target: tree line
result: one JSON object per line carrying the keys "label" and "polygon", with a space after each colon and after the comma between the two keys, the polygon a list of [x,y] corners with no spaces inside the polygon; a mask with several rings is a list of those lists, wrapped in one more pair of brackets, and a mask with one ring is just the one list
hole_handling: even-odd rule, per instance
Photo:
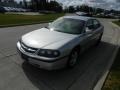
{"label": "tree line", "polygon": [[31,0],[28,5],[28,2],[25,0],[23,0],[24,6],[24,8],[28,8],[34,11],[46,10],[50,11],[61,12],[63,11],[62,4],[61,4],[54,0],[48,0],[50,1],[46,0]]}
{"label": "tree line", "polygon": [[79,12],[85,12],[91,14],[105,13],[107,14],[108,13],[113,13],[120,14],[120,11],[112,10],[114,9],[108,10],[106,10],[101,8],[91,7],[87,5],[82,5],[78,6],[73,6],[65,7],[64,11],[67,12],[72,13],[81,11]]}
{"label": "tree line", "polygon": [[93,14],[100,13],[104,12],[104,9],[91,7],[87,5],[82,5],[78,6],[74,7],[76,6],[70,6],[65,8],[65,12],[74,13],[74,12],[78,12],[79,11],[88,13]]}

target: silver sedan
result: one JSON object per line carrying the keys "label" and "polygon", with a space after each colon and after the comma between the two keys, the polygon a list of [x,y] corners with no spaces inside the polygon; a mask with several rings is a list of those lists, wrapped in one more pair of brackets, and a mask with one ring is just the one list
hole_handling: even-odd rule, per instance
{"label": "silver sedan", "polygon": [[72,67],[76,65],[78,58],[79,54],[90,47],[94,45],[94,46],[99,44],[100,43],[104,28],[102,24],[96,19],[90,17],[76,16],[63,16],[65,17],[61,17],[51,23],[49,23],[48,27],[46,27],[33,31],[22,36],[20,40],[17,42],[17,46],[18,50],[19,51],[22,58],[27,62],[40,68],[46,69],[49,70],[59,69],[65,67],[65,66],[70,67]]}

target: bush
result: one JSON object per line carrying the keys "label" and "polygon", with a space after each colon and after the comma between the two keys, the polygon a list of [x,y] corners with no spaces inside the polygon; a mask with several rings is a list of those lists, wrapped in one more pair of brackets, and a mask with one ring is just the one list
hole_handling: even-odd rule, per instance
{"label": "bush", "polygon": [[0,13],[5,13],[7,11],[2,7],[0,7]]}

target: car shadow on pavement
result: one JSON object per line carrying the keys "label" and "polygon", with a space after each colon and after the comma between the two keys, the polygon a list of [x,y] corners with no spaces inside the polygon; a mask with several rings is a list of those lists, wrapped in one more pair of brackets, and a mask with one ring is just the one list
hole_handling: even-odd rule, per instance
{"label": "car shadow on pavement", "polygon": [[[49,71],[37,68],[29,64],[24,62],[22,65],[23,70],[27,77],[31,82],[34,86],[41,90],[44,90],[42,86],[48,87],[49,89],[50,90],[65,90],[69,88],[76,83],[79,82],[80,85],[81,83],[81,89],[78,90],[85,90],[85,88],[90,88],[94,86],[97,81],[105,71],[109,61],[109,59],[112,54],[112,53],[116,46],[106,42],[101,42],[99,46],[95,47],[92,47],[86,51],[82,54],[80,55],[79,59],[80,59],[75,67],[70,69],[66,68],[59,70]],[[83,77],[87,79],[85,80],[83,80]]]}

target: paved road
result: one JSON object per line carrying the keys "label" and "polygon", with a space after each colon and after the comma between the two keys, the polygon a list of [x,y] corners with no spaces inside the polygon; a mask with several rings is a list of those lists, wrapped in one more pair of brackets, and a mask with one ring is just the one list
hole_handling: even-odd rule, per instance
{"label": "paved road", "polygon": [[25,26],[13,27],[5,28],[1,28],[0,31],[0,90],[92,90],[92,89],[98,80],[106,70],[106,68],[115,48],[118,43],[119,33],[120,33],[119,30],[118,30],[109,23],[112,20],[104,19],[100,19],[100,21],[104,24],[105,28],[104,34],[102,39],[102,43],[97,47],[93,47],[88,50],[80,56],[80,60],[76,67],[72,69],[64,69],[56,71],[48,71],[39,69],[32,66],[23,62],[23,61],[18,54],[16,50],[16,43],[20,37],[22,35],[30,31],[37,29],[46,25],[47,24],[41,24]]}

